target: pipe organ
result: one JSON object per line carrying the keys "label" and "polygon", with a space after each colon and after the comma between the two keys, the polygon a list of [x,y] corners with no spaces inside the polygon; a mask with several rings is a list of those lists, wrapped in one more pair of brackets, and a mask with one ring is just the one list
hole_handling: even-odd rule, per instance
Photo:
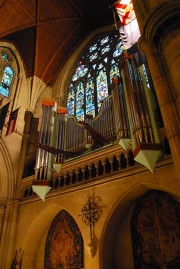
{"label": "pipe organ", "polygon": [[[133,59],[125,59],[121,71],[122,78],[115,74],[112,83],[112,94],[105,99],[97,116],[94,118],[90,115],[86,115],[85,120],[80,122],[78,122],[74,116],[67,116],[67,109],[60,107],[59,109],[54,101],[43,101],[42,106],[42,119],[39,140],[37,144],[38,148],[35,171],[35,180],[50,179],[51,175],[53,161],[60,164],[64,163],[64,159],[69,159],[84,153],[88,149],[97,148],[112,143],[118,143],[122,139],[129,139],[134,138],[136,149],[140,145],[148,145],[148,148],[156,144],[157,146],[157,141],[155,142],[151,120],[149,114],[144,87],[142,81],[141,75]],[[129,107],[129,113],[127,108],[127,107]]]}
{"label": "pipe organ", "polygon": [[161,155],[161,147],[157,136],[155,140],[155,126],[153,131],[153,129],[147,102],[147,97],[145,94],[145,85],[143,85],[143,81],[138,67],[137,66],[133,57],[128,57],[125,61],[123,69],[124,72],[128,103],[130,110],[130,116],[132,133],[131,136],[135,139],[134,160],[147,167],[151,172],[154,172],[155,165]]}

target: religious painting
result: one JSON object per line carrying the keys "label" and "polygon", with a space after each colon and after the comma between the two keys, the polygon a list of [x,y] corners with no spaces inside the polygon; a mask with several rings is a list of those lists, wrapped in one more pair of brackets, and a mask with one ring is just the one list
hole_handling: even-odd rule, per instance
{"label": "religious painting", "polygon": [[81,233],[75,221],[69,213],[62,209],[58,214],[53,221],[50,227],[47,237],[45,247],[45,252],[44,269],[78,269],[83,268],[83,242]]}
{"label": "religious painting", "polygon": [[132,219],[132,237],[134,260],[134,269],[180,269],[180,205],[172,198],[167,194],[163,192],[153,190],[155,191],[149,191],[138,203],[135,208]]}

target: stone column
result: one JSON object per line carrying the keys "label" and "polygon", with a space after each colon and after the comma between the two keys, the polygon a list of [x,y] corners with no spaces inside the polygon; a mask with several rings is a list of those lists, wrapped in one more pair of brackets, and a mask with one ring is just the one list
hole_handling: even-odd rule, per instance
{"label": "stone column", "polygon": [[17,192],[16,194],[18,198],[21,194],[21,179],[23,175],[24,168],[26,155],[27,151],[27,148],[30,137],[30,131],[31,123],[33,115],[34,114],[30,111],[26,111],[25,113],[24,120],[25,121],[24,130],[21,146],[20,160],[19,163],[18,180],[18,184]]}
{"label": "stone column", "polygon": [[148,60],[148,63],[155,88],[159,104],[163,119],[165,127],[171,150],[174,162],[178,175],[178,179],[180,179],[180,156],[179,152],[180,146],[180,122],[178,114],[178,112],[176,109],[176,104],[174,98],[172,97],[171,90],[167,82],[167,79],[164,74],[161,67],[160,63],[158,59],[158,56],[153,47],[146,41],[142,39],[141,40],[140,47],[142,48],[146,55]]}
{"label": "stone column", "polygon": [[7,258],[8,244],[10,237],[9,238],[10,232],[11,221],[12,211],[12,204],[11,202],[7,202],[6,204],[6,208],[4,214],[3,224],[1,236],[0,253],[0,269],[4,269],[6,268],[5,265]]}
{"label": "stone column", "polygon": [[5,268],[9,269],[11,265],[12,260],[14,256],[15,251],[14,246],[15,248],[15,243],[17,227],[17,216],[18,210],[19,200],[14,200],[11,205],[11,210],[10,219],[9,217],[10,222],[7,237],[7,257],[5,263]]}
{"label": "stone column", "polygon": [[5,212],[5,205],[3,204],[4,205],[0,205],[0,245],[1,243],[1,238],[2,234],[3,224]]}
{"label": "stone column", "polygon": [[178,58],[179,45],[177,41],[179,40],[178,36],[179,30],[178,22],[180,14],[180,4],[179,0],[168,1],[162,0],[149,0],[145,1],[137,0],[132,0],[141,32],[141,37],[139,41],[139,47],[146,55],[150,71],[154,85],[160,108],[171,150],[178,177],[180,180],[180,156],[179,152],[180,144],[180,111],[178,98],[180,100],[179,87]]}

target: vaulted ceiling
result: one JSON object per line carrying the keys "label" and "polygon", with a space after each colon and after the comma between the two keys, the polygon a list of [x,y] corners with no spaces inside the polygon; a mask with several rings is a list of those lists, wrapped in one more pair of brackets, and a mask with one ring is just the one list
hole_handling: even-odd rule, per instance
{"label": "vaulted ceiling", "polygon": [[20,54],[23,60],[27,76],[30,77],[34,75],[43,80],[48,85],[53,85],[58,74],[67,60],[83,39],[96,29],[113,23],[113,17],[112,10],[108,7],[113,4],[116,0],[17,0],[0,0],[0,40],[12,42],[16,47]]}

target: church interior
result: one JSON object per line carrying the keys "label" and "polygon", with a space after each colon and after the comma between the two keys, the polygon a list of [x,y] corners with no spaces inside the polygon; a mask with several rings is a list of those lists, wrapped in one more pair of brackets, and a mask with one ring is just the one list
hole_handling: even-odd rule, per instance
{"label": "church interior", "polygon": [[180,268],[180,71],[180,0],[97,0],[18,0],[0,0],[0,182],[0,269],[176,269]]}

